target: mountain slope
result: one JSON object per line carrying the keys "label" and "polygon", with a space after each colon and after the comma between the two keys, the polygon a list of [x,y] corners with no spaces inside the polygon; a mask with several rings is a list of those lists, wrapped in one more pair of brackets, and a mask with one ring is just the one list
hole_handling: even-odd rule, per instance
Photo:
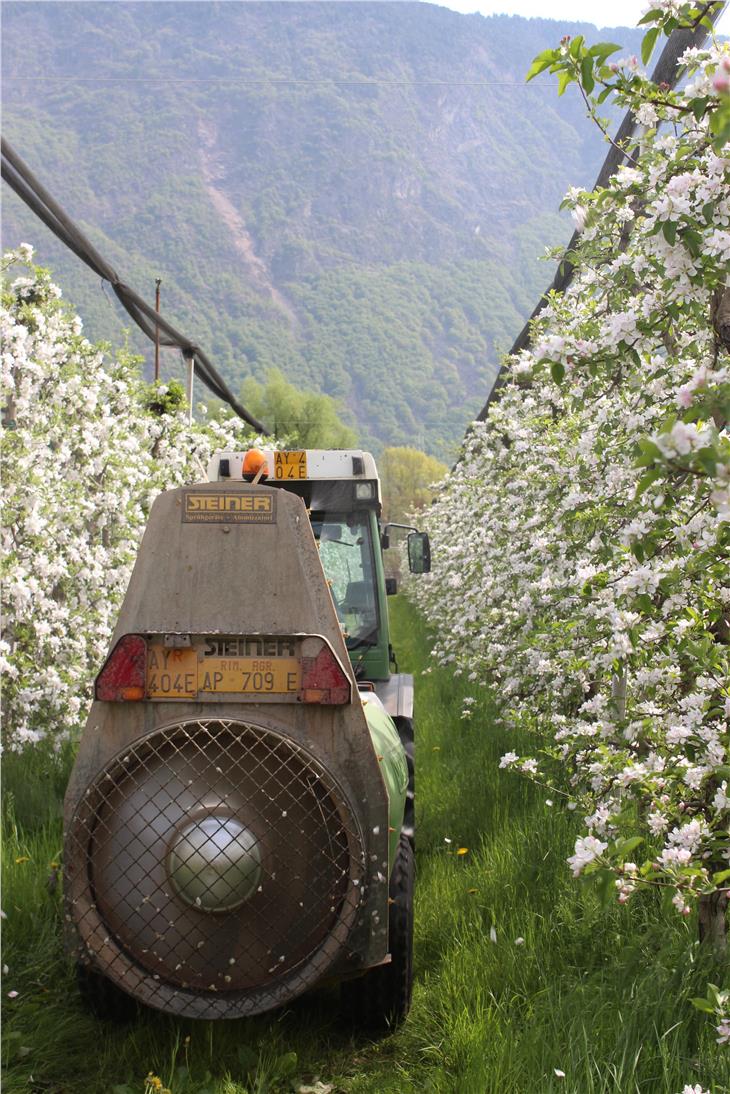
{"label": "mountain slope", "polygon": [[[591,184],[604,154],[603,142],[582,117],[578,97],[558,99],[548,81],[524,85],[524,74],[534,54],[579,27],[513,17],[466,16],[422,3],[67,3],[7,4],[4,15],[3,68],[6,135],[129,283],[152,298],[154,277],[162,277],[163,310],[209,352],[231,384],[276,365],[295,382],[341,397],[366,444],[418,444],[446,456],[487,392],[499,360],[552,274],[536,260],[545,247],[568,237],[569,227],[555,212],[568,184]],[[4,194],[4,240],[32,240],[85,318],[89,335],[119,341],[127,324],[88,271],[62,249],[12,195]],[[134,333],[130,343],[151,358],[151,348]],[[635,32],[622,32],[619,41],[635,42]],[[165,371],[179,367],[168,354]]]}

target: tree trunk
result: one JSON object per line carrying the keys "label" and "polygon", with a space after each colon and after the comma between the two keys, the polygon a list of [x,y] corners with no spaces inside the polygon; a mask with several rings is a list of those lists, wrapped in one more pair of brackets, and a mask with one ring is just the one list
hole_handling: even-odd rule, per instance
{"label": "tree trunk", "polygon": [[726,350],[730,350],[730,287],[726,286],[717,290],[712,303],[712,321],[717,337]]}
{"label": "tree trunk", "polygon": [[727,953],[727,918],[728,894],[726,890],[718,890],[710,894],[702,894],[699,899],[699,933],[700,941],[709,945],[719,954],[723,955]]}

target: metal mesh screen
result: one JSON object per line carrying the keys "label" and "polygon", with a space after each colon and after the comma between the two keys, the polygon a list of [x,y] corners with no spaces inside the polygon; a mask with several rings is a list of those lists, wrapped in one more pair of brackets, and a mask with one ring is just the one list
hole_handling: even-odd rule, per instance
{"label": "metal mesh screen", "polygon": [[141,1002],[182,1015],[215,1018],[249,1015],[286,1002],[319,979],[343,949],[361,901],[364,861],[361,836],[342,790],[321,763],[300,745],[268,729],[226,720],[198,720],[170,726],[141,739],[112,761],[89,786],[77,808],[68,833],[65,855],[67,912],[81,939],[81,956]]}

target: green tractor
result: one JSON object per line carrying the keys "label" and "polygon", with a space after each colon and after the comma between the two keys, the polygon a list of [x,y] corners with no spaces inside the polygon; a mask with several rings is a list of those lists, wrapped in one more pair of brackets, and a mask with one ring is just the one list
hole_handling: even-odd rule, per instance
{"label": "green tractor", "polygon": [[[382,524],[379,480],[373,459],[366,451],[221,452],[212,459],[207,482],[162,493],[153,506],[107,658],[96,680],[94,700],[65,800],[64,894],[67,947],[76,959],[79,988],[96,1015],[122,1018],[140,1003],[180,1016],[214,1019],[254,1015],[281,1005],[324,983],[339,983],[346,1015],[360,1026],[382,1030],[402,1022],[410,1005],[412,981],[414,791],[413,678],[398,673],[389,639],[383,551],[390,528]],[[409,568],[422,573],[430,568],[428,538],[408,527]]]}

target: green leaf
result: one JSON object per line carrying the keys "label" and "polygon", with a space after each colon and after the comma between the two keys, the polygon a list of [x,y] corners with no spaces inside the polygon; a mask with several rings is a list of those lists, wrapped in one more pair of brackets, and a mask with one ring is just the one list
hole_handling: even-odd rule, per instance
{"label": "green leaf", "polygon": [[652,22],[663,14],[660,9],[650,9],[638,22],[638,26],[640,26]]}
{"label": "green leaf", "polygon": [[611,903],[616,893],[616,876],[613,870],[604,868],[596,871],[592,876],[594,880],[599,898],[602,904],[606,905]]}
{"label": "green leaf", "polygon": [[656,444],[647,438],[642,438],[638,441],[638,445],[641,455],[636,461],[637,467],[649,466],[658,460],[662,460],[662,455],[661,451]]}
{"label": "green leaf", "polygon": [[586,54],[582,59],[581,64],[581,77],[583,86],[586,92],[590,94],[595,86],[595,81],[593,77],[593,58]]}
{"label": "green leaf", "polygon": [[712,879],[714,883],[718,885],[730,878],[730,869],[727,869],[714,874],[713,875]]}
{"label": "green leaf", "polygon": [[711,1003],[706,999],[698,997],[695,997],[690,1000],[693,1006],[694,1006],[699,1010],[710,1014],[714,1014],[715,1010]]}
{"label": "green leaf", "polygon": [[676,242],[677,226],[675,221],[663,221],[661,231],[666,241],[672,246],[674,246]]}
{"label": "green leaf", "polygon": [[663,477],[664,473],[663,469],[654,467],[641,476],[637,485],[634,497],[637,499],[658,479]]}
{"label": "green leaf", "polygon": [[697,462],[703,471],[711,477],[715,477],[717,469],[717,457],[713,448],[703,448],[697,452]]}
{"label": "green leaf", "polygon": [[660,28],[655,26],[646,33],[642,41],[641,52],[642,62],[646,65],[651,57],[656,41],[660,33]]}
{"label": "green leaf", "polygon": [[692,229],[686,229],[681,234],[681,241],[689,251],[693,258],[701,257],[704,241],[703,236],[698,232]]}
{"label": "green leaf", "polygon": [[612,92],[613,88],[609,87],[605,87],[600,93],[597,97],[596,102],[601,105],[605,100]]}
{"label": "green leaf", "polygon": [[561,383],[565,375],[565,367],[561,362],[553,361],[550,365],[550,369],[553,380],[558,384]]}
{"label": "green leaf", "polygon": [[292,1051],[285,1054],[278,1059],[276,1063],[276,1070],[277,1078],[284,1078],[293,1074],[297,1070],[298,1058],[296,1052]]}
{"label": "green leaf", "polygon": [[255,1072],[259,1063],[259,1053],[250,1046],[245,1044],[238,1044],[237,1049],[238,1064],[244,1073]]}
{"label": "green leaf", "polygon": [[602,62],[613,53],[619,51],[622,47],[616,44],[608,42],[603,43],[598,43],[590,48],[588,51],[589,55],[597,58]]}
{"label": "green leaf", "polygon": [[573,72],[565,70],[561,73],[558,80],[558,95],[562,96],[570,82],[574,82],[575,78]]}
{"label": "green leaf", "polygon": [[577,35],[571,42],[569,49],[569,53],[572,58],[578,59],[581,53],[581,49],[584,39],[582,35]]}
{"label": "green leaf", "polygon": [[730,138],[730,98],[722,101],[718,110],[711,114],[709,122],[711,131],[713,135],[713,149],[719,151]]}
{"label": "green leaf", "polygon": [[558,59],[559,55],[558,51],[554,50],[545,50],[534,58],[526,76],[526,82],[530,81],[537,75],[546,69]]}
{"label": "green leaf", "polygon": [[620,839],[615,842],[613,849],[615,854],[624,856],[630,853],[644,842],[643,836],[634,836],[622,840]]}

